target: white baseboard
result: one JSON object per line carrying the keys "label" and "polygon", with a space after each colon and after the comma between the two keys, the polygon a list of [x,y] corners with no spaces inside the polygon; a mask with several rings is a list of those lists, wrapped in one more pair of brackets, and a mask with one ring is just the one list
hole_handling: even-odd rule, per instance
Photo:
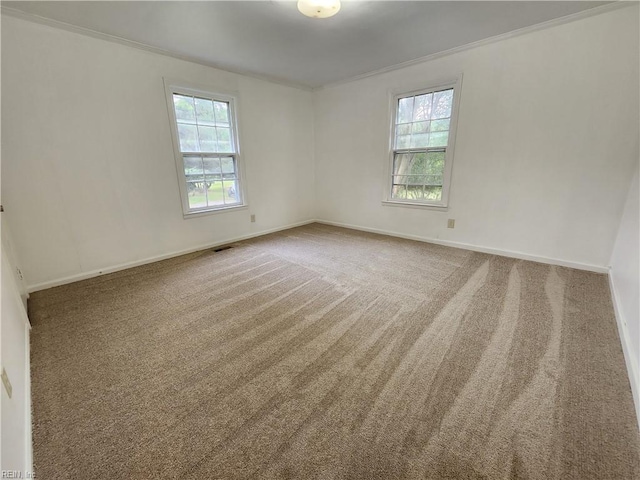
{"label": "white baseboard", "polygon": [[315,222],[324,224],[391,236],[395,237],[447,246],[485,253],[537,262],[546,264],[562,266],[576,269],[590,271],[598,273],[608,273],[608,267],[580,263],[533,255],[515,251],[505,250],[482,246],[447,240],[405,234],[386,230],[372,228],[318,219]]}
{"label": "white baseboard", "polygon": [[79,281],[110,273],[119,271],[175,257],[199,251],[264,235],[316,222],[313,220],[307,220],[301,222],[273,228],[241,236],[239,236],[197,246],[182,250],[125,263],[81,273],[32,285],[28,285],[27,289],[29,293]]}
{"label": "white baseboard", "polygon": [[542,263],[561,266],[600,273],[608,273],[608,267],[580,263],[533,255],[515,251],[505,250],[459,242],[405,234],[397,232],[319,219],[311,219],[305,221],[252,233],[247,235],[225,239],[219,241],[165,254],[94,270],[27,286],[29,293],[86,279],[166,259],[225,244],[244,240],[312,223],[318,223],[391,236],[452,247],[532,261]]}
{"label": "white baseboard", "polygon": [[620,306],[612,274],[608,275],[611,294],[617,325],[626,365],[636,410],[636,419],[640,427],[640,370],[636,362],[631,353],[631,342],[623,312]]}

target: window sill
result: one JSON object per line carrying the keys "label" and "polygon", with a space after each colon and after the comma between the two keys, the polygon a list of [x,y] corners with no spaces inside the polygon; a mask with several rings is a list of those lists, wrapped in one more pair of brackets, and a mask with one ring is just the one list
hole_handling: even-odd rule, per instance
{"label": "window sill", "polygon": [[444,212],[448,211],[448,206],[446,205],[431,204],[414,202],[406,202],[387,200],[383,200],[382,203],[383,206],[402,207],[415,208],[429,210]]}
{"label": "window sill", "polygon": [[241,205],[231,206],[222,208],[218,208],[206,210],[196,211],[185,213],[183,214],[184,219],[190,219],[209,215],[225,213],[238,211],[242,210],[246,210],[250,207],[246,204]]}

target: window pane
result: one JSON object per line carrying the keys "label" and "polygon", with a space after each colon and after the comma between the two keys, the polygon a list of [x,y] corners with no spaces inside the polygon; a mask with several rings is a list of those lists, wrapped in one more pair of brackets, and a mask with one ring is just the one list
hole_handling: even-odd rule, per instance
{"label": "window pane", "polygon": [[409,172],[412,176],[413,181],[409,183],[417,184],[418,183],[426,183],[427,179],[427,174],[430,174],[431,172],[429,168],[430,162],[429,154],[426,152],[422,152],[414,155],[411,164]]}
{"label": "window pane", "polygon": [[442,177],[444,172],[445,160],[445,152],[428,152],[426,155],[426,159],[424,173],[430,176],[430,184],[442,185]]}
{"label": "window pane", "polygon": [[410,135],[398,135],[396,138],[396,149],[405,149],[410,147],[411,137]]}
{"label": "window pane", "polygon": [[395,199],[406,199],[407,197],[406,187],[403,185],[394,185],[392,188],[392,198]]}
{"label": "window pane", "polygon": [[423,185],[427,183],[428,176],[426,175],[410,175],[408,178],[408,184],[411,185]]}
{"label": "window pane", "polygon": [[204,171],[207,177],[216,176],[217,179],[221,178],[220,159],[216,157],[204,157],[203,161]]}
{"label": "window pane", "polygon": [[425,166],[427,162],[427,152],[420,152],[412,155],[410,166],[409,173],[413,175],[421,174],[425,173]]}
{"label": "window pane", "polygon": [[199,208],[207,206],[206,193],[205,183],[203,178],[198,180],[188,181],[187,184],[189,207],[192,208]]}
{"label": "window pane", "polygon": [[407,184],[409,177],[408,175],[395,175],[392,177],[392,181],[393,185],[403,185]]}
{"label": "window pane", "polygon": [[192,97],[175,94],[173,95],[175,115],[178,121],[191,122],[195,123],[195,113],[194,100]]}
{"label": "window pane", "polygon": [[221,160],[221,165],[222,173],[224,178],[235,178],[235,163],[233,157],[222,157]]}
{"label": "window pane", "polygon": [[216,152],[217,144],[217,140],[216,131],[215,127],[204,126],[198,125],[198,129],[200,146],[200,151],[207,152]]}
{"label": "window pane", "polygon": [[408,123],[412,121],[413,115],[413,107],[414,97],[408,97],[399,99],[397,116],[396,123]]}
{"label": "window pane", "polygon": [[453,99],[453,89],[442,91],[434,94],[433,108],[432,119],[439,119],[449,117],[451,116],[452,103]]}
{"label": "window pane", "polygon": [[239,193],[237,184],[237,180],[224,180],[224,187],[223,191],[225,204],[233,204],[239,202]]}
{"label": "window pane", "polygon": [[232,147],[230,129],[228,128],[217,127],[218,152],[233,152],[234,150]]}
{"label": "window pane", "polygon": [[406,198],[412,200],[423,200],[423,187],[420,183],[420,185],[408,185],[406,189]]}
{"label": "window pane", "polygon": [[225,102],[214,102],[215,120],[217,125],[229,125],[229,104]]}
{"label": "window pane", "polygon": [[209,187],[207,193],[208,202],[208,206],[218,206],[224,204],[223,187],[223,183],[221,179],[209,182]]}
{"label": "window pane", "polygon": [[414,109],[413,114],[413,121],[417,121],[428,120],[430,117],[432,104],[433,94],[428,94],[426,95],[422,95],[415,97]]}
{"label": "window pane", "polygon": [[197,121],[199,125],[213,125],[215,121],[213,103],[210,99],[195,98],[195,105]]}
{"label": "window pane", "polygon": [[424,196],[425,194],[425,200],[427,200],[440,201],[442,197],[442,187],[439,186],[435,187],[426,186]]}
{"label": "window pane", "polygon": [[199,145],[198,138],[197,129],[196,125],[181,124],[179,123],[177,124],[180,144],[180,150],[183,152],[194,152],[199,151]]}
{"label": "window pane", "polygon": [[446,118],[444,119],[431,121],[430,130],[432,132],[441,131],[445,131],[449,130],[450,118]]}
{"label": "window pane", "polygon": [[429,137],[430,135],[426,133],[422,133],[424,134],[415,134],[411,136],[411,148],[415,148],[426,147],[429,145]]}
{"label": "window pane", "polygon": [[428,121],[421,121],[419,122],[414,122],[412,125],[412,132],[413,134],[420,133],[428,133],[429,123]]}
{"label": "window pane", "polygon": [[396,130],[396,135],[407,135],[411,133],[412,124],[408,123],[410,124],[401,124],[397,125]]}
{"label": "window pane", "polygon": [[[394,160],[394,164],[393,175],[404,175],[409,173],[409,169],[411,165],[411,161],[414,154],[396,154]],[[396,183],[406,183],[402,181]]]}
{"label": "window pane", "polygon": [[435,132],[431,133],[428,145],[429,147],[446,146],[448,142],[448,130],[443,132]]}
{"label": "window pane", "polygon": [[428,186],[438,186],[438,187],[442,186],[443,180],[443,175],[426,175],[424,184]]}
{"label": "window pane", "polygon": [[203,174],[203,165],[201,157],[189,156],[184,156],[183,159],[184,167],[184,171],[187,181],[192,180],[201,179]]}

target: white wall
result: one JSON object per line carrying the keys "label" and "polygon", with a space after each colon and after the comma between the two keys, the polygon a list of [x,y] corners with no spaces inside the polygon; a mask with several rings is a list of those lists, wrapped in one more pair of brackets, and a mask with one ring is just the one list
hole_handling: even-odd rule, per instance
{"label": "white wall", "polygon": [[[638,70],[639,58],[638,9],[637,5],[485,45],[391,72],[324,89],[315,94],[316,190],[318,219],[430,239],[437,239],[561,260],[566,263],[600,268],[607,267],[634,164],[633,154],[638,137]],[[389,121],[389,91],[418,89],[462,73],[463,78],[449,209],[445,212],[381,205],[384,163],[388,161]],[[455,229],[446,229],[447,217],[456,219]]]}
{"label": "white wall", "polygon": [[640,422],[640,294],[640,192],[638,166],[629,191],[610,262],[611,268],[610,277],[620,332],[636,406],[637,416]]}
{"label": "white wall", "polygon": [[2,366],[6,371],[11,383],[12,394],[10,399],[4,386],[0,385],[0,431],[0,471],[20,471],[25,479],[27,473],[33,472],[31,449],[30,373],[29,368],[29,333],[30,327],[25,309],[20,297],[19,288],[13,274],[14,268],[3,245],[1,256],[0,338],[0,357]]}
{"label": "white wall", "polygon": [[27,287],[22,276],[22,266],[15,253],[15,248],[6,218],[7,214],[6,211],[3,215],[1,231],[1,247],[3,254],[7,256],[8,263],[11,267],[11,281],[18,293],[25,311],[27,310],[28,292]]}
{"label": "white wall", "polygon": [[30,324],[27,316],[26,303],[28,295],[16,260],[14,246],[6,220],[6,213],[2,213],[0,224],[0,366],[5,373],[10,383],[11,395],[5,385],[0,385],[0,470],[26,478],[33,473],[32,456],[30,366]]}
{"label": "white wall", "polygon": [[[3,201],[27,284],[32,288],[52,281],[232,239],[312,219],[314,215],[313,140],[312,93],[250,78],[2,15],[2,115]],[[240,133],[250,209],[183,220],[163,83],[163,76],[238,92]],[[256,223],[250,223],[249,214],[256,214]]]}

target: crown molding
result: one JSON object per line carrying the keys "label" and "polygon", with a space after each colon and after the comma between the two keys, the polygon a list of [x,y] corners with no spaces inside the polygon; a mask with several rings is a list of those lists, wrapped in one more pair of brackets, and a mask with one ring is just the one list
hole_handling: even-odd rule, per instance
{"label": "crown molding", "polygon": [[0,10],[2,14],[23,20],[119,44],[133,48],[201,65],[223,71],[305,91],[320,91],[375,76],[398,70],[501,41],[598,15],[634,5],[638,5],[640,1],[636,0],[617,0],[610,3],[508,32],[467,44],[382,68],[374,70],[323,85],[315,88],[280,78],[240,69],[235,69],[187,55],[175,53],[168,50],[79,26],[29,13],[11,7],[1,6]]}
{"label": "crown molding", "polygon": [[132,40],[64,22],[22,11],[18,9],[2,5],[0,8],[1,14],[27,21],[98,39],[103,40],[160,55],[212,68],[229,73],[240,75],[263,81],[309,92],[313,90],[310,86],[288,81],[284,79],[256,73],[251,71],[231,68],[211,62],[204,61],[198,58],[173,52],[168,50]]}
{"label": "crown molding", "polygon": [[367,72],[341,80],[335,82],[331,82],[313,89],[315,91],[319,91],[335,87],[367,78],[380,75],[431,61],[440,58],[520,36],[558,26],[575,21],[639,4],[639,0],[617,0],[610,3],[546,21],[477,41],[432,54],[379,69]]}

